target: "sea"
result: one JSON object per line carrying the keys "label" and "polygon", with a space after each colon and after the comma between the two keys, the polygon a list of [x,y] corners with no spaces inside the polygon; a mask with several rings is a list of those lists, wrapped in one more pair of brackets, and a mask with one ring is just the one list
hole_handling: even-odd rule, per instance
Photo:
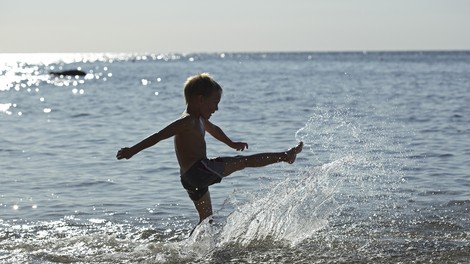
{"label": "sea", "polygon": [[[0,54],[0,263],[470,263],[470,51],[410,51],[405,52],[165,53],[130,54],[122,53]],[[207,220],[198,225],[198,215],[181,182],[172,139],[165,140],[127,160],[116,160],[116,152],[123,147],[130,147],[178,118],[185,109],[183,86],[189,76],[204,72],[210,73],[224,89],[218,111],[211,118],[232,140],[247,142],[250,148],[239,153],[206,134],[208,157],[214,157],[285,151],[302,141],[305,147],[293,164],[279,163],[261,168],[249,168],[236,172],[210,188],[214,213],[211,223]],[[85,76],[50,75],[51,71],[78,70],[85,72]]]}

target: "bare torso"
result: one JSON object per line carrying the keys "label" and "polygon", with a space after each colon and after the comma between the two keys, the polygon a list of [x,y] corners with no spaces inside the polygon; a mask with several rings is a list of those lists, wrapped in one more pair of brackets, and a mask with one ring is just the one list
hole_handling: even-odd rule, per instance
{"label": "bare torso", "polygon": [[174,139],[175,149],[176,154],[180,167],[180,171],[182,175],[185,172],[196,162],[202,159],[207,157],[206,150],[206,143],[204,138],[205,132],[204,126],[202,122],[199,118],[193,117],[187,113],[183,113],[180,119],[187,119],[187,128],[181,132],[175,135]]}

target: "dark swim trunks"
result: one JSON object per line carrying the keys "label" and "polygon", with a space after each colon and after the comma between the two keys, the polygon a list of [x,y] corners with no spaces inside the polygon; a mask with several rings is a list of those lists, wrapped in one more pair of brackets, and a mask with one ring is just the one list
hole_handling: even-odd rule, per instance
{"label": "dark swim trunks", "polygon": [[186,172],[181,176],[181,182],[183,186],[187,191],[192,201],[198,201],[208,190],[208,186],[217,183],[221,182],[223,177],[223,173],[225,168],[222,158],[217,158],[213,159],[203,159],[197,162]]}

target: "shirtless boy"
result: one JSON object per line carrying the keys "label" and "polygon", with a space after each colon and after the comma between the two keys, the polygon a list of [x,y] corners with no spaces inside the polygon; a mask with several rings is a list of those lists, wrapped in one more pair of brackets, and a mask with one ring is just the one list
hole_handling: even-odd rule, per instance
{"label": "shirtless boy", "polygon": [[244,142],[234,142],[216,125],[209,121],[211,115],[217,111],[222,94],[222,88],[210,75],[203,73],[187,78],[184,89],[184,94],[186,101],[186,109],[182,114],[180,118],[171,123],[160,131],[146,138],[132,147],[120,149],[116,155],[117,159],[129,159],[139,152],[154,145],[163,140],[174,136],[175,151],[180,166],[181,182],[194,204],[199,215],[200,222],[212,215],[212,206],[208,186],[219,182],[225,177],[236,171],[249,167],[260,167],[279,162],[294,163],[296,155],[302,151],[303,143],[301,142],[296,146],[284,152],[264,153],[247,156],[223,157],[212,159],[207,159],[205,136],[206,131],[215,138],[238,151],[242,151],[248,148],[248,144]]}

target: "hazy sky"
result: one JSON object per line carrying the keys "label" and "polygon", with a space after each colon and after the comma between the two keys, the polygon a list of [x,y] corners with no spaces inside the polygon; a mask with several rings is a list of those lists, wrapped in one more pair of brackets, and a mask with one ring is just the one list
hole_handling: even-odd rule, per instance
{"label": "hazy sky", "polygon": [[219,52],[242,51],[330,51],[415,50],[470,50],[470,0],[269,0],[134,0],[130,1],[122,0],[0,0],[0,53],[21,52]]}

